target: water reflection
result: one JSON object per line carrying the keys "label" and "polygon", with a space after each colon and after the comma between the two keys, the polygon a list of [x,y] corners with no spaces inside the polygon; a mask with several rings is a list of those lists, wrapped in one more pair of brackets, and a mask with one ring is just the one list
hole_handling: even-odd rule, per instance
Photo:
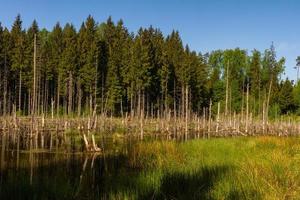
{"label": "water reflection", "polygon": [[[66,151],[65,148],[69,149],[70,147],[61,148],[54,151],[38,151],[34,150],[28,151],[17,149],[8,149],[7,140],[4,136],[1,141],[0,199],[43,199],[47,200],[64,199],[154,199],[167,199],[175,197],[179,197],[182,199],[198,199],[204,197],[209,189],[214,183],[216,178],[222,175],[227,169],[223,165],[212,169],[208,168],[203,169],[191,177],[180,173],[170,174],[164,174],[158,169],[145,169],[134,167],[130,160],[135,146],[138,141],[133,138],[109,138],[98,140],[98,142],[104,151],[100,153],[89,154]],[[186,187],[181,187],[183,183]]]}
{"label": "water reflection", "polygon": [[114,187],[114,184],[108,184],[114,181],[112,177],[120,173],[125,174],[130,171],[126,165],[125,155],[106,156],[94,154],[76,155],[77,154],[43,153],[20,153],[18,162],[17,159],[16,154],[9,152],[5,152],[4,157],[1,155],[0,193],[0,199],[97,199],[105,197],[110,187]]}

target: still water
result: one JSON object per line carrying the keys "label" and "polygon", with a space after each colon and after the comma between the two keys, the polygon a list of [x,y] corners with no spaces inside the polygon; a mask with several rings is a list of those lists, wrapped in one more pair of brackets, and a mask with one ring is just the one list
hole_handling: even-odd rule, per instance
{"label": "still water", "polygon": [[66,199],[121,199],[134,195],[135,198],[145,198],[143,188],[135,180],[143,173],[140,169],[133,168],[129,165],[127,155],[133,145],[136,141],[123,139],[119,141],[115,141],[111,139],[106,139],[102,146],[105,151],[97,154],[71,153],[67,153],[60,149],[57,151],[45,151],[33,152],[4,150],[2,147],[0,163],[1,164],[0,177],[0,200],[19,199],[28,199],[32,200],[36,199],[51,200],[57,199],[61,200]]}

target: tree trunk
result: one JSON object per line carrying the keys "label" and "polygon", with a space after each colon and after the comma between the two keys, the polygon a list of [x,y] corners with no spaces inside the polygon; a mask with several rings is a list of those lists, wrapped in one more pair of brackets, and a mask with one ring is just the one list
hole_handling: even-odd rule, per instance
{"label": "tree trunk", "polygon": [[174,92],[173,96],[174,94],[173,101],[174,117],[174,128],[173,126],[174,130],[174,134],[177,135],[177,124],[176,126],[177,120],[177,115],[176,100],[176,83],[174,79],[173,86],[173,94]]}
{"label": "tree trunk", "polygon": [[269,109],[269,105],[271,93],[273,78],[272,76],[270,81],[268,95],[267,99],[266,112],[265,111],[266,116],[264,117],[266,117],[266,121],[268,121]]}
{"label": "tree trunk", "polygon": [[[144,90],[142,93],[142,105],[140,105],[141,110],[140,113],[140,132],[141,140],[143,140],[144,130],[144,109],[145,99]],[[139,97],[140,99],[140,95],[139,93]]]}
{"label": "tree trunk", "polygon": [[34,117],[36,105],[36,35],[34,35],[34,56],[33,60],[34,58],[33,64],[34,62],[33,69],[33,87],[32,102],[32,116]]}
{"label": "tree trunk", "polygon": [[226,77],[226,89],[225,104],[225,116],[227,116],[228,112],[228,99],[229,93],[228,95],[229,90],[228,92],[229,88],[228,90],[229,86],[229,60],[227,64]]}
{"label": "tree trunk", "polygon": [[245,131],[247,134],[248,130],[249,118],[249,83],[247,83],[247,87],[246,102],[246,127]]}
{"label": "tree trunk", "polygon": [[77,87],[77,96],[78,94],[77,98],[78,96],[77,105],[77,113],[78,117],[81,116],[81,110],[82,98],[82,94],[81,85],[79,81],[78,80]]}
{"label": "tree trunk", "polygon": [[33,64],[34,62],[33,69],[33,86],[32,109],[31,127],[30,140],[30,148],[32,148],[33,133],[35,126],[34,128],[35,124],[35,112],[36,96],[36,33],[34,36],[34,57]]}
{"label": "tree trunk", "polygon": [[98,82],[97,84],[98,78],[97,80],[98,76],[98,58],[96,55],[96,70],[95,79],[94,94],[94,107],[96,107],[97,101],[97,86]]}
{"label": "tree trunk", "polygon": [[22,74],[20,69],[19,74],[19,86],[18,101],[18,110],[20,114],[21,110],[21,104],[22,106],[21,102],[21,98],[22,86]]}
{"label": "tree trunk", "polygon": [[218,102],[217,115],[216,123],[217,121],[216,129],[216,133],[217,135],[219,131],[220,117],[220,102]]}
{"label": "tree trunk", "polygon": [[189,91],[188,86],[186,86],[185,89],[185,139],[187,139],[188,133],[188,126],[189,114],[188,110],[189,111],[188,105],[189,99],[188,101]]}
{"label": "tree trunk", "polygon": [[4,97],[3,102],[3,115],[5,116],[7,113],[7,62],[6,53],[5,51],[4,66],[4,90],[3,99]]}
{"label": "tree trunk", "polygon": [[181,90],[182,88],[181,95],[181,118],[184,118],[185,114],[185,88],[183,85],[182,87]]}
{"label": "tree trunk", "polygon": [[141,91],[139,88],[138,93],[138,105],[137,112],[137,116],[140,116],[141,114]]}
{"label": "tree trunk", "polygon": [[69,78],[68,93],[68,107],[67,114],[71,114],[72,110],[72,105],[73,89],[73,77],[71,72],[69,72]]}
{"label": "tree trunk", "polygon": [[59,116],[59,112],[60,102],[60,73],[58,76],[57,91],[57,103],[56,107],[57,111],[56,109],[57,118]]}

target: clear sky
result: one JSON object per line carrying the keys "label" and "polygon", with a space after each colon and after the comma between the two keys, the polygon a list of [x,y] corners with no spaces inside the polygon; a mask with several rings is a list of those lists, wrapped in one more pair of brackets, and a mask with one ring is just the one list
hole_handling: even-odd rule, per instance
{"label": "clear sky", "polygon": [[295,60],[300,53],[300,0],[138,0],[45,0],[0,0],[0,20],[4,26],[10,28],[17,14],[20,13],[24,24],[26,28],[32,23],[33,19],[37,20],[40,28],[46,28],[51,30],[57,21],[62,23],[71,22],[78,28],[90,13],[98,22],[103,22],[111,15],[114,21],[122,18],[126,26],[130,32],[136,32],[140,26],[147,27],[150,25],[160,28],[164,34],[168,34],[174,29],[178,30],[182,36],[183,42],[188,44],[194,50],[204,53],[213,50],[239,47],[250,51],[254,49],[263,50],[270,47],[272,40],[274,43],[278,57],[286,57],[286,74],[291,79],[296,79]]}

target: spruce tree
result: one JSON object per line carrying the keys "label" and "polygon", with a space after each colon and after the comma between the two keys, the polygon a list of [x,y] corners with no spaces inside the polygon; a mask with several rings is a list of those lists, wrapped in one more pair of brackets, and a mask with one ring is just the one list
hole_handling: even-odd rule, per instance
{"label": "spruce tree", "polygon": [[17,101],[17,108],[20,112],[21,111],[22,99],[22,95],[23,79],[25,79],[24,74],[28,70],[24,68],[26,68],[25,57],[25,33],[23,29],[22,28],[22,21],[20,16],[19,14],[16,18],[11,30],[12,45],[11,56],[11,64],[12,69],[14,72],[14,76],[15,84],[14,82],[15,87],[13,91],[15,92],[14,97],[15,95],[15,105]]}
{"label": "spruce tree", "polygon": [[64,26],[63,33],[63,41],[64,49],[62,53],[62,57],[60,65],[61,66],[62,79],[62,83],[64,86],[63,90],[64,92],[65,99],[64,100],[65,112],[69,113],[70,115],[73,111],[73,105],[74,85],[74,81],[77,74],[78,61],[77,44],[77,36],[76,31],[73,25],[68,23]]}

